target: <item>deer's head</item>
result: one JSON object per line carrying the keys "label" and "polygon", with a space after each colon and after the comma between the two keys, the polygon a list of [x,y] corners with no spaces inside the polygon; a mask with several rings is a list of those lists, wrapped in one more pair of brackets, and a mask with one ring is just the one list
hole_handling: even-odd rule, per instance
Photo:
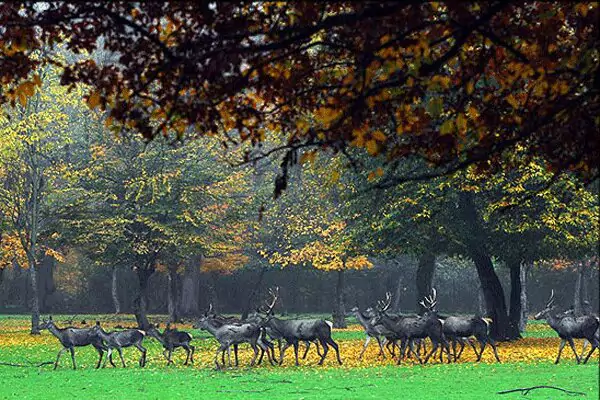
{"label": "deer's head", "polygon": [[49,316],[48,320],[43,320],[42,323],[39,324],[38,327],[39,330],[48,329],[56,325],[54,323],[52,317],[53,316]]}

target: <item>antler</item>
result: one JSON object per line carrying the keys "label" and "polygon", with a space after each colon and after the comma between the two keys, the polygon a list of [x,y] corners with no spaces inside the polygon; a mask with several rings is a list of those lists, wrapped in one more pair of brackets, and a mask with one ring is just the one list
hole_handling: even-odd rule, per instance
{"label": "antler", "polygon": [[390,292],[386,292],[386,297],[385,301],[378,301],[378,305],[377,307],[380,312],[384,312],[390,308],[392,298]]}
{"label": "antler", "polygon": [[435,288],[432,288],[432,295],[430,296],[426,296],[424,297],[424,301],[422,301],[418,304],[421,304],[425,309],[432,310],[435,306],[437,303],[437,299],[436,301],[437,296],[437,292]]}
{"label": "antler", "polygon": [[267,310],[263,312],[266,314],[270,314],[273,309],[276,302],[279,296],[279,287],[277,286],[274,290],[270,288],[268,293],[272,296],[272,300],[270,304],[266,301],[265,302],[267,306]]}
{"label": "antler", "polygon": [[554,295],[554,291],[552,288],[551,293],[551,295],[547,303],[546,307],[549,308],[553,305],[555,299]]}

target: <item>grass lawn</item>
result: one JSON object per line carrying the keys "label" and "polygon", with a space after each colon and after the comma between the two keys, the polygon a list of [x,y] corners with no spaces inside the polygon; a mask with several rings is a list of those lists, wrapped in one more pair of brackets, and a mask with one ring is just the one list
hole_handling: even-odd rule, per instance
{"label": "grass lawn", "polygon": [[[527,338],[513,343],[501,343],[498,348],[503,364],[492,363],[491,353],[486,352],[483,363],[474,363],[472,354],[467,353],[459,364],[437,364],[422,366],[409,361],[399,367],[391,361],[378,359],[376,345],[371,344],[362,361],[357,360],[365,336],[355,325],[346,330],[335,330],[334,336],[340,345],[344,366],[337,366],[331,353],[323,367],[315,366],[318,359],[313,349],[301,367],[293,367],[293,352],[288,350],[283,367],[260,366],[247,369],[250,353],[245,349],[241,356],[241,368],[215,372],[212,361],[216,347],[216,341],[201,339],[200,331],[192,331],[197,349],[195,366],[183,367],[184,353],[178,350],[175,367],[166,367],[159,345],[152,339],[145,340],[144,344],[148,349],[148,366],[142,370],[137,366],[138,352],[134,349],[124,349],[127,367],[93,369],[98,356],[92,348],[76,348],[78,371],[72,371],[69,354],[63,355],[58,369],[54,372],[51,365],[40,367],[13,367],[0,365],[0,399],[17,399],[29,398],[62,399],[76,396],[88,399],[125,398],[164,399],[168,398],[273,399],[285,398],[302,399],[383,399],[391,398],[412,399],[519,399],[524,397],[519,393],[499,395],[495,392],[516,388],[547,385],[585,393],[587,399],[597,399],[599,395],[599,372],[597,355],[586,365],[576,365],[572,354],[567,347],[563,353],[563,361],[557,366],[553,364],[559,340],[551,335],[546,324],[532,324]],[[46,331],[40,336],[29,336],[26,317],[0,317],[0,362],[20,363],[53,361],[60,347],[59,342]],[[526,399],[559,399],[571,397],[564,393],[548,389],[539,389],[529,393]],[[97,316],[88,316],[89,323],[93,322]]]}

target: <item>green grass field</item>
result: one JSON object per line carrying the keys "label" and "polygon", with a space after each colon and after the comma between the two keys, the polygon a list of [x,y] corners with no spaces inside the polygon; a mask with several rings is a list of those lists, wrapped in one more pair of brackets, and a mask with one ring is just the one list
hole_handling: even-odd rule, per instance
{"label": "green grass field", "polygon": [[[93,369],[98,356],[92,348],[76,348],[78,369],[73,372],[69,355],[64,355],[57,370],[53,371],[51,365],[39,367],[22,367],[0,366],[0,399],[34,398],[49,399],[60,399],[78,396],[88,399],[142,397],[146,399],[180,398],[273,399],[285,398],[300,399],[375,399],[399,398],[407,399],[511,399],[524,398],[520,393],[497,395],[498,391],[522,387],[548,385],[585,393],[588,399],[598,399],[599,373],[597,356],[586,365],[576,365],[572,354],[566,348],[561,363],[557,366],[552,363],[556,353],[558,342],[545,324],[531,324],[527,339],[509,344],[499,344],[499,350],[503,364],[493,363],[491,357],[478,364],[467,356],[464,361],[457,364],[435,364],[422,366],[410,361],[401,366],[378,359],[375,345],[368,350],[363,361],[357,361],[357,353],[361,348],[364,335],[355,325],[347,330],[334,330],[334,337],[339,343],[345,364],[339,367],[329,355],[324,367],[315,366],[317,358],[312,349],[308,360],[301,361],[302,367],[293,367],[293,352],[287,352],[284,367],[260,366],[248,369],[249,351],[244,351],[241,358],[241,367],[216,372],[212,363],[216,342],[212,339],[201,339],[205,334],[192,330],[197,348],[196,364],[188,367],[183,366],[184,354],[179,350],[176,359],[176,366],[166,367],[159,345],[152,339],[144,341],[148,351],[148,366],[142,370],[137,366],[138,352],[134,349],[125,349],[127,368]],[[0,317],[0,362],[19,364],[53,361],[60,347],[59,342],[46,331],[40,336],[29,336],[25,317]],[[530,393],[526,399],[563,399],[571,396],[554,390],[540,389]],[[97,316],[85,316],[91,323]]]}

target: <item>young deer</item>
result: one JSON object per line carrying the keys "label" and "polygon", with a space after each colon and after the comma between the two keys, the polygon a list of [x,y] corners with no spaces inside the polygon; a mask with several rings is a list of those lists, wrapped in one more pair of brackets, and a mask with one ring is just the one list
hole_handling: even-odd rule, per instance
{"label": "young deer", "polygon": [[107,349],[103,344],[100,338],[93,328],[79,328],[67,327],[62,329],[57,327],[50,316],[48,320],[39,325],[39,330],[46,329],[51,333],[59,340],[63,347],[58,354],[54,366],[54,370],[57,368],[60,357],[64,351],[69,350],[71,354],[73,369],[76,369],[76,363],[74,351],[74,347],[81,347],[91,345],[96,349],[99,354],[99,358],[96,367],[99,368],[102,360],[103,354]]}
{"label": "young deer", "polygon": [[195,347],[189,344],[193,338],[189,333],[183,331],[173,330],[170,329],[170,324],[168,324],[162,335],[158,329],[158,325],[154,326],[151,325],[147,332],[149,336],[153,337],[161,343],[164,349],[163,354],[167,360],[167,365],[173,364],[172,358],[172,354],[175,349],[181,347],[186,351],[187,355],[184,365],[188,365],[190,361],[193,365],[193,358]]}
{"label": "young deer", "polygon": [[116,349],[122,362],[122,367],[126,367],[122,352],[122,348],[134,346],[142,353],[139,362],[140,367],[144,367],[146,362],[146,356],[147,350],[142,345],[142,343],[146,334],[144,331],[136,329],[128,329],[121,331],[115,331],[108,333],[102,329],[99,321],[96,321],[96,325],[92,329],[102,340],[108,349],[108,353],[103,365],[104,368],[108,359],[113,367],[116,367],[112,359],[112,350]]}
{"label": "young deer", "polygon": [[379,354],[385,359],[384,345],[387,341],[386,335],[391,337],[394,334],[382,325],[373,324],[373,317],[364,314],[359,310],[358,306],[354,306],[351,311],[356,317],[358,321],[365,331],[366,337],[363,347],[358,359],[361,360],[370,342],[371,338],[375,338],[379,346],[380,350]]}
{"label": "young deer", "polygon": [[598,329],[600,324],[600,320],[596,316],[586,315],[577,317],[573,316],[557,316],[552,314],[554,307],[554,291],[552,290],[550,298],[544,309],[534,316],[535,320],[545,319],[550,326],[555,330],[561,339],[559,350],[555,364],[559,363],[562,352],[567,341],[568,342],[576,358],[578,365],[581,361],[578,355],[574,345],[573,339],[587,339],[592,347],[584,361],[584,365],[588,361],[590,357],[599,345],[598,339],[595,334]]}

